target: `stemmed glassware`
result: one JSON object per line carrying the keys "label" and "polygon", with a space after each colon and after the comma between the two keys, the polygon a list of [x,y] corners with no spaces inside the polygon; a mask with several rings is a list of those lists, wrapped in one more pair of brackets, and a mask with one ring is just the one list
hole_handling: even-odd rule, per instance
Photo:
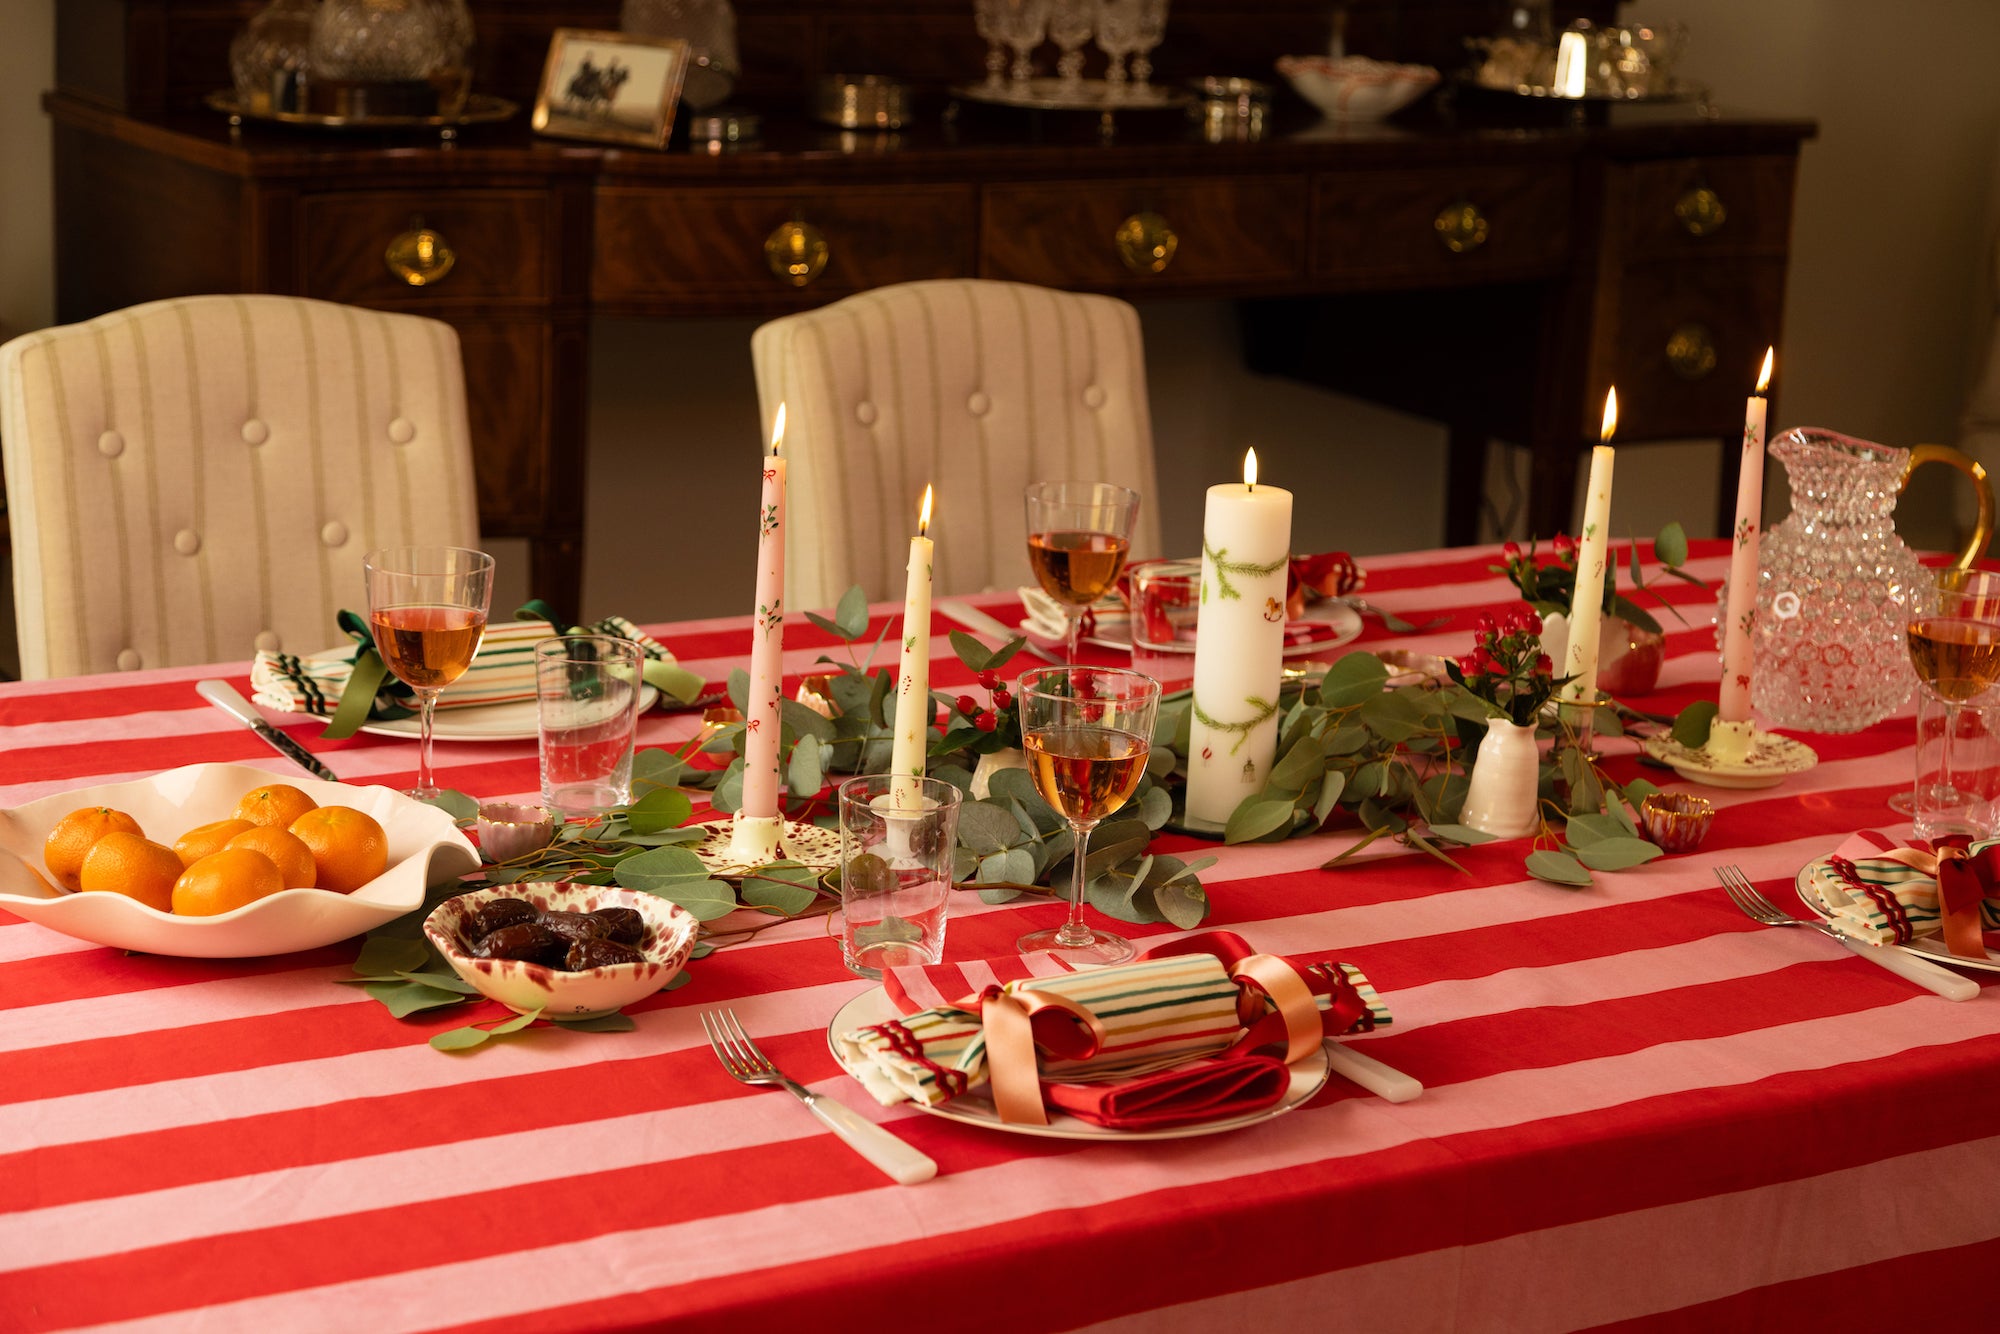
{"label": "stemmed glassware", "polygon": [[1082,921],[1089,834],[1104,819],[1123,807],[1145,773],[1160,695],[1160,685],[1150,677],[1124,669],[1066,666],[1041,669],[1024,675],[1017,686],[1022,734],[1030,774],[1038,792],[1069,824],[1075,840],[1068,919],[1059,928],[1031,933],[1017,941],[1022,952],[1052,951],[1074,965],[1118,964],[1133,957],[1136,948],[1122,936],[1091,928]]}
{"label": "stemmed glassware", "polygon": [[1046,37],[1050,11],[1050,0],[997,0],[995,28],[999,36],[1014,52],[1014,59],[1009,72],[1010,78],[1018,83],[1025,83],[1032,75],[1031,53]]}
{"label": "stemmed glassware", "polygon": [[1007,58],[1004,50],[1006,29],[1001,12],[1006,6],[1006,0],[975,0],[975,28],[980,38],[987,43],[986,66],[986,84],[990,87],[997,87],[1003,83],[1003,75],[1007,65]]}
{"label": "stemmed glassware", "polygon": [[1039,482],[1026,487],[1025,502],[1030,564],[1042,589],[1062,605],[1066,620],[1066,661],[1075,662],[1082,612],[1115,586],[1126,562],[1139,504],[1138,493],[1109,483]]}
{"label": "stemmed glassware", "polygon": [[1093,34],[1095,22],[1095,0],[1051,0],[1048,22],[1048,36],[1061,50],[1056,69],[1065,90],[1074,91],[1081,83],[1081,74],[1084,61],[1083,48]]}
{"label": "stemmed glassware", "polygon": [[1127,77],[1124,61],[1125,55],[1137,48],[1140,29],[1140,0],[1096,0],[1096,43],[1107,55],[1107,95],[1114,99],[1124,94]]}
{"label": "stemmed glassware", "polygon": [[464,548],[411,546],[376,550],[364,559],[371,629],[377,651],[390,671],[417,693],[420,711],[420,746],[417,784],[407,794],[423,801],[438,796],[432,764],[433,711],[438,694],[467,670],[482,640],[489,610],[494,559],[489,554]]}
{"label": "stemmed glassware", "polygon": [[1922,687],[1918,704],[1916,784],[1913,803],[1917,836],[1930,839],[1952,834],[1991,835],[2000,791],[2000,741],[1990,725],[2000,710],[1966,706],[2000,702],[1987,698],[2000,674],[2000,574],[1951,567],[1938,573],[1935,611],[1919,605],[1905,627],[1908,649]]}
{"label": "stemmed glassware", "polygon": [[1148,53],[1162,42],[1169,9],[1169,0],[1137,0],[1137,18],[1130,71],[1131,79],[1130,92],[1136,95],[1149,95],[1152,67]]}

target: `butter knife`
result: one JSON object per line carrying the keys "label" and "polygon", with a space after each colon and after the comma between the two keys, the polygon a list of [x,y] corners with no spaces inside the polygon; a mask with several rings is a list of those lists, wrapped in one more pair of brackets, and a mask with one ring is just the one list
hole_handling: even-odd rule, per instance
{"label": "butter knife", "polygon": [[211,679],[198,682],[197,691],[207,701],[242,722],[274,749],[320,779],[331,782],[340,781],[336,774],[292,738],[272,725],[235,689],[224,681]]}
{"label": "butter knife", "polygon": [[1041,647],[1019,630],[1010,629],[993,616],[968,604],[956,601],[942,601],[936,604],[935,610],[941,612],[974,631],[997,638],[996,648],[1019,636],[1025,640],[1023,651],[1050,663],[1061,665],[1063,660],[1054,653]]}

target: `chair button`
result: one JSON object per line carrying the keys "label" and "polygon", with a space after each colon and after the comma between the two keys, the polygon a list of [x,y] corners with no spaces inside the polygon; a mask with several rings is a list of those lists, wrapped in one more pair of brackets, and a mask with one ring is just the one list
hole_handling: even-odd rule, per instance
{"label": "chair button", "polygon": [[989,396],[982,392],[975,392],[968,398],[967,405],[968,411],[974,416],[984,416],[990,411],[991,403]]}
{"label": "chair button", "polygon": [[177,532],[172,540],[176,551],[183,556],[192,556],[200,550],[201,542],[199,535],[190,529],[184,529]]}
{"label": "chair button", "polygon": [[1092,384],[1084,389],[1082,396],[1084,404],[1091,409],[1099,409],[1103,407],[1107,400],[1106,392],[1100,385]]}
{"label": "chair button", "polygon": [[120,651],[115,660],[118,669],[124,671],[131,671],[139,669],[142,664],[140,655],[136,650],[128,648]]}
{"label": "chair button", "polygon": [[349,532],[346,526],[338,521],[330,521],[323,526],[320,534],[323,545],[331,548],[343,546],[348,540]]}
{"label": "chair button", "polygon": [[397,444],[406,444],[413,440],[416,434],[416,426],[406,418],[400,416],[391,420],[387,428],[388,439]]}
{"label": "chair button", "polygon": [[108,458],[119,457],[124,451],[125,443],[121,434],[114,430],[106,430],[99,437],[97,445],[101,455]]}
{"label": "chair button", "polygon": [[269,427],[262,419],[252,418],[244,423],[240,431],[241,437],[246,444],[259,447],[269,439]]}
{"label": "chair button", "polygon": [[281,648],[282,644],[280,636],[276,632],[269,630],[264,630],[255,635],[254,646],[257,650],[264,652],[278,652]]}
{"label": "chair button", "polygon": [[868,401],[862,401],[855,407],[855,416],[858,422],[865,426],[871,425],[877,420],[877,410],[874,404]]}

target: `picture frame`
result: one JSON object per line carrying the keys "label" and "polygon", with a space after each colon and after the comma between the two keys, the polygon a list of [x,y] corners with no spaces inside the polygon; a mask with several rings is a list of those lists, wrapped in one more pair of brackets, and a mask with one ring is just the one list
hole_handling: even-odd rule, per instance
{"label": "picture frame", "polygon": [[539,134],[664,149],[670,135],[690,55],[689,42],[679,38],[656,38],[603,30],[558,29],[553,33],[532,117],[532,127]]}

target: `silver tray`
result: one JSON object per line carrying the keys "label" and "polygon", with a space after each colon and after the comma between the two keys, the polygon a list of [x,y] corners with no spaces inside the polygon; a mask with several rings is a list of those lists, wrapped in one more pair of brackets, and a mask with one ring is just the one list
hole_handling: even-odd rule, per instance
{"label": "silver tray", "polygon": [[516,103],[508,99],[490,95],[468,94],[463,110],[454,115],[385,115],[357,117],[307,112],[260,112],[242,106],[233,91],[216,91],[204,98],[206,106],[229,116],[232,121],[253,120],[308,127],[353,130],[413,128],[449,128],[502,121],[514,115],[519,109]]}
{"label": "silver tray", "polygon": [[1194,95],[1186,90],[1148,83],[1142,90],[1129,84],[1115,85],[1100,79],[1082,80],[1075,84],[1065,84],[1060,78],[1042,77],[1019,83],[1010,80],[994,85],[979,81],[952,86],[952,94],[966,100],[985,104],[1037,110],[1066,110],[1108,112],[1166,110],[1182,108],[1194,102]]}

